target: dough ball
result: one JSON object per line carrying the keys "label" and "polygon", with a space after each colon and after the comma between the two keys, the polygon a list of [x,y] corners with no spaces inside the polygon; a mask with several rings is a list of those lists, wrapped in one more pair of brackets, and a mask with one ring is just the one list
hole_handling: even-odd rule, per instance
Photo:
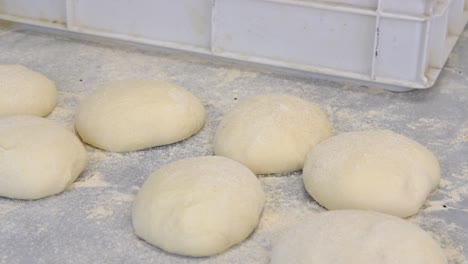
{"label": "dough ball", "polygon": [[429,194],[437,187],[440,179],[440,170],[438,161],[432,153],[420,144],[401,135],[385,130],[368,131],[344,133],[326,140],[314,148],[308,155],[303,172],[305,186],[310,195],[323,206],[329,209],[357,209],[372,210],[403,217],[407,217],[417,213]]}
{"label": "dough ball", "polygon": [[257,174],[281,173],[302,169],[306,155],[311,148],[323,140],[329,137],[331,133],[331,127],[324,112],[314,104],[297,97],[281,94],[271,94],[252,97],[242,102],[233,110],[224,117],[217,130],[214,141],[214,154],[227,157],[240,162]]}
{"label": "dough ball", "polygon": [[126,80],[114,82],[95,91],[86,99],[82,103],[76,117],[75,126],[83,141],[89,144],[102,149],[117,152],[133,151],[163,145],[169,144],[183,140],[193,135],[203,127],[205,116],[204,108],[198,98],[188,91],[178,86],[158,81],[140,80]]}
{"label": "dough ball", "polygon": [[20,65],[0,65],[0,116],[23,115],[46,116],[55,108],[57,97],[57,91],[53,82],[43,75]]}
{"label": "dough ball", "polygon": [[287,263],[302,264],[347,264],[351,263],[362,264],[446,264],[447,261],[443,251],[434,239],[428,234],[417,226],[396,217],[375,212],[365,211],[340,210],[322,213],[308,219],[290,230],[274,245],[270,264],[283,264]]}
{"label": "dough ball", "polygon": [[56,194],[65,190],[81,173],[87,165],[87,155],[82,143],[74,134],[54,121],[31,116],[0,117],[0,196],[19,199],[37,199]]}
{"label": "dough ball", "polygon": [[223,157],[210,156],[180,160],[166,166],[157,171],[148,178],[139,192],[134,202],[133,211],[133,226],[137,235],[148,242],[168,252],[189,256],[209,256],[222,252],[232,246],[245,240],[257,225],[264,205],[264,193],[259,181],[253,173],[241,164]]}

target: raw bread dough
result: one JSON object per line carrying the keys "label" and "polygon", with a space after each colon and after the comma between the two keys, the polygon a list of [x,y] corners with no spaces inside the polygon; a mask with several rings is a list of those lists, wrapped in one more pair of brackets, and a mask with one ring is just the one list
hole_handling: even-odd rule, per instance
{"label": "raw bread dough", "polygon": [[127,80],[114,82],[95,91],[86,99],[82,103],[76,117],[75,126],[83,141],[96,147],[107,150],[117,152],[133,151],[177,142],[185,139],[193,135],[203,127],[205,116],[204,108],[198,98],[188,91],[178,86],[158,81],[140,80]]}
{"label": "raw bread dough", "polygon": [[308,154],[303,173],[305,186],[310,195],[323,206],[329,209],[364,209],[378,211],[402,217],[407,217],[417,213],[431,191],[437,187],[440,179],[440,170],[437,158],[427,149],[418,143],[403,136],[387,130],[378,130],[344,133],[326,140],[317,146]]}
{"label": "raw bread dough", "polygon": [[396,217],[374,212],[365,211],[340,210],[322,213],[312,217],[289,231],[279,239],[273,248],[270,264],[283,264],[287,263],[302,264],[425,264],[446,264],[447,261],[443,251],[434,239],[428,234],[417,226]]}
{"label": "raw bread dough", "polygon": [[57,123],[43,118],[28,116],[0,117],[0,196],[21,199],[37,199],[59,193],[66,189],[80,174],[85,168],[87,164],[87,155],[83,145],[74,134]]}
{"label": "raw bread dough", "polygon": [[55,108],[57,96],[56,88],[53,82],[43,75],[20,65],[0,65],[0,116],[23,115],[46,116]]}
{"label": "raw bread dough", "polygon": [[149,177],[139,192],[134,202],[133,211],[133,224],[136,234],[148,242],[159,247],[168,252],[190,256],[208,256],[217,254],[246,239],[256,227],[264,205],[264,193],[259,181],[253,173],[241,164],[223,157],[210,156],[180,160],[163,167]]}
{"label": "raw bread dough", "polygon": [[331,127],[324,112],[314,104],[297,97],[281,94],[271,94],[252,97],[242,102],[234,109],[224,117],[217,130],[214,141],[214,151],[216,155],[225,156],[240,162],[257,174],[263,174],[287,172],[302,169],[306,155],[311,148],[331,135]]}

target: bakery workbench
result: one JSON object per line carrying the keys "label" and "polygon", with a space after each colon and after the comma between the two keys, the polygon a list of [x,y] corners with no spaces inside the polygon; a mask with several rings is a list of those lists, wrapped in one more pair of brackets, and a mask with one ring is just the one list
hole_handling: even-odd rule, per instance
{"label": "bakery workbench", "polygon": [[101,85],[116,79],[156,79],[173,82],[188,89],[202,100],[207,112],[206,124],[198,134],[180,143],[124,154],[106,152],[87,146],[90,161],[88,167],[72,186],[62,194],[35,201],[25,201],[0,198],[0,263],[10,264],[23,263],[190,263],[268,263],[272,242],[283,230],[301,219],[325,210],[308,196],[303,186],[300,172],[278,175],[259,176],[267,196],[264,212],[257,230],[243,243],[217,256],[209,258],[189,258],[168,254],[134,236],[131,223],[131,207],[134,196],[148,175],[165,164],[183,158],[212,154],[212,140],[217,126],[223,115],[239,101],[253,95],[276,92],[292,94],[309,100],[321,106],[327,113],[334,127],[334,134],[346,131],[370,129],[390,129],[413,139],[426,146],[440,159],[442,174],[440,188],[435,191],[417,215],[408,219],[431,233],[445,250],[451,264],[468,263],[468,31],[463,34],[437,84],[432,89],[402,93],[392,93],[380,89],[316,79],[253,66],[241,66],[226,62],[214,62],[196,56],[114,43],[80,40],[27,28],[3,25],[0,29],[0,64],[22,64],[47,76],[56,82],[59,93],[57,108],[47,118],[59,121],[72,129],[74,113],[82,98]]}

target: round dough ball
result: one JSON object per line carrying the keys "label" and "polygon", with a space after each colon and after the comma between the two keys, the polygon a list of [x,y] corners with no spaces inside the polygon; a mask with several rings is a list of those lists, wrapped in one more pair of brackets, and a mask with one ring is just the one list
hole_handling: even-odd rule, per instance
{"label": "round dough ball", "polygon": [[252,97],[242,102],[223,118],[217,130],[214,141],[214,151],[216,155],[224,156],[240,162],[257,174],[281,173],[302,169],[308,151],[317,144],[331,135],[331,127],[324,112],[314,104],[297,97],[281,94],[271,94]]}
{"label": "round dough ball", "polygon": [[440,170],[438,161],[432,153],[420,144],[403,136],[387,130],[342,133],[329,139],[316,146],[308,155],[303,172],[305,186],[310,195],[323,206],[329,209],[357,209],[372,210],[403,217],[407,217],[417,213],[429,194],[437,187],[440,179]]}
{"label": "round dough ball", "polygon": [[209,256],[217,254],[246,239],[257,225],[264,205],[264,193],[259,181],[253,173],[241,164],[223,157],[210,156],[180,160],[165,166],[150,176],[144,184],[134,201],[133,212],[133,224],[136,234],[148,242],[168,252],[189,256]]}
{"label": "round dough ball", "polygon": [[339,210],[322,213],[312,217],[288,231],[274,246],[270,264],[277,264],[291,263],[300,264],[347,264],[351,263],[372,264],[446,264],[447,262],[444,252],[433,238],[417,226],[396,217],[374,212],[366,211]]}
{"label": "round dough ball", "polygon": [[73,133],[57,123],[43,118],[28,116],[0,117],[0,196],[19,199],[38,199],[62,192],[80,175],[87,165],[87,155],[82,143]]}
{"label": "round dough ball", "polygon": [[57,97],[57,93],[55,85],[52,81],[43,75],[20,65],[0,65],[0,116],[23,115],[46,116],[55,108]]}
{"label": "round dough ball", "polygon": [[102,149],[117,152],[133,151],[163,145],[169,144],[183,140],[198,132],[203,126],[205,118],[204,108],[198,98],[188,91],[178,86],[158,81],[140,80],[126,80],[114,82],[95,91],[86,99],[82,103],[76,117],[75,126],[83,141],[89,144]]}

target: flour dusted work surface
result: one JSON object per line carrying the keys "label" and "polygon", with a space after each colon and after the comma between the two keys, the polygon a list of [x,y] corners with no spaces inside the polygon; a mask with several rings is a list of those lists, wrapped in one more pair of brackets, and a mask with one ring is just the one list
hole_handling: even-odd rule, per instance
{"label": "flour dusted work surface", "polygon": [[38,199],[62,192],[76,179],[85,168],[87,163],[87,155],[82,144],[74,134],[55,122],[42,118],[29,116],[0,117],[0,196],[21,199]]}
{"label": "flour dusted work surface", "polygon": [[450,264],[466,264],[468,255],[468,202],[466,198],[468,194],[468,123],[466,111],[468,79],[468,35],[464,33],[434,89],[402,94],[391,93],[378,89],[361,87],[351,84],[293,76],[255,67],[218,63],[185,54],[166,53],[115,44],[111,45],[47,34],[24,28],[5,32],[0,29],[0,64],[20,64],[40,72],[56,82],[58,93],[57,108],[47,117],[71,128],[74,124],[74,117],[80,105],[96,88],[118,79],[153,79],[173,83],[188,89],[203,101],[207,113],[205,126],[191,138],[178,143],[134,152],[118,153],[105,151],[85,145],[89,158],[89,163],[85,171],[62,193],[43,199],[28,201],[0,198],[0,264],[91,263],[107,264],[126,263],[151,264],[269,264],[272,251],[272,244],[283,231],[311,216],[327,210],[315,202],[305,190],[300,171],[259,177],[265,196],[265,207],[257,227],[246,240],[215,256],[199,258],[171,254],[137,237],[132,226],[132,208],[135,196],[149,175],[161,167],[181,159],[213,154],[213,139],[222,118],[241,102],[258,95],[276,93],[289,94],[319,105],[333,125],[334,135],[347,131],[358,131],[374,129],[389,129],[414,140],[431,150],[441,163],[441,183],[424,203],[417,214],[406,220],[418,225],[438,241],[446,254]]}
{"label": "flour dusted work surface", "polygon": [[48,115],[54,108],[56,104],[57,94],[55,83],[43,75],[21,65],[0,65],[0,116],[23,115],[33,115],[42,117]]}
{"label": "flour dusted work surface", "polygon": [[215,153],[238,161],[248,167],[256,174],[263,174],[289,172],[302,169],[307,152],[314,146],[331,135],[331,126],[324,112],[317,106],[300,98],[284,94],[267,94],[249,98],[239,104],[223,118],[217,130],[213,144]]}
{"label": "flour dusted work surface", "polygon": [[184,88],[165,82],[149,80],[125,80],[123,81],[116,81],[96,90],[86,99],[82,103],[76,117],[76,128],[84,142],[102,149],[117,152],[135,151],[152,147],[174,143],[188,138],[200,130],[204,124],[205,110],[198,98]]}
{"label": "flour dusted work surface", "polygon": [[433,238],[419,227],[396,217],[368,211],[339,210],[328,212],[315,215],[294,227],[277,240],[272,252],[271,264],[283,264],[287,263],[302,264],[412,264],[446,264],[447,262],[444,252]]}
{"label": "flour dusted work surface", "polygon": [[305,187],[314,199],[320,204],[329,209],[354,209],[373,210],[402,217],[406,217],[416,214],[428,196],[437,186],[440,180],[440,169],[438,160],[428,149],[414,141],[396,133],[386,130],[375,130],[343,133],[326,140],[313,149],[308,155],[303,171]]}
{"label": "flour dusted work surface", "polygon": [[149,177],[139,192],[135,200],[133,210],[133,225],[138,236],[151,243],[169,252],[189,256],[211,256],[222,252],[230,247],[243,241],[250,235],[257,225],[264,205],[265,196],[260,183],[254,174],[240,163],[223,157],[213,156],[200,157],[180,160],[163,167]]}

